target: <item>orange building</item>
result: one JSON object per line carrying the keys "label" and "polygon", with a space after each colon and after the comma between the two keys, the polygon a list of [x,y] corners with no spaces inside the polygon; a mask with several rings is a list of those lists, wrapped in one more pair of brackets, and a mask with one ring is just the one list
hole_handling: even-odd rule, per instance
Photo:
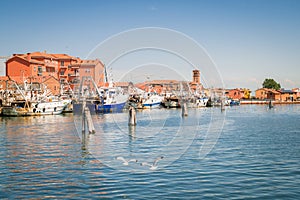
{"label": "orange building", "polygon": [[248,89],[237,88],[235,89],[231,89],[226,91],[226,96],[229,98],[236,100],[245,99],[249,99],[250,97],[250,93],[252,92]]}
{"label": "orange building", "polygon": [[280,92],[281,96],[280,94],[280,100],[283,101],[293,101],[297,99],[297,92],[296,92],[292,90],[287,90],[284,89],[280,90]]}
{"label": "orange building", "polygon": [[[90,77],[93,79],[97,86],[101,85],[101,83],[105,82],[104,77],[104,65],[100,60],[96,59],[97,60],[82,60],[80,64],[79,65],[79,77],[81,81],[83,77]],[[92,84],[93,83],[89,83],[87,84]],[[86,86],[87,83],[85,83]]]}
{"label": "orange building", "polygon": [[52,76],[50,76],[46,78],[42,83],[47,86],[47,90],[48,89],[51,91],[52,95],[59,95],[61,93],[61,89],[60,85],[61,87],[60,81],[56,78]]}
{"label": "orange building", "polygon": [[179,81],[173,80],[151,80],[153,81],[148,81],[134,85],[140,89],[144,90],[148,92],[155,92],[160,94],[165,93],[171,92],[174,91],[178,91],[180,90]]}
{"label": "orange building", "polygon": [[72,57],[65,54],[48,54],[45,52],[32,52],[34,53],[20,54],[13,54],[13,56],[7,60],[6,65],[6,76],[13,77],[24,77],[47,76],[52,76],[61,80],[67,80],[68,76],[67,77],[68,71],[74,71],[72,65],[82,61],[78,58]]}
{"label": "orange building", "polygon": [[260,88],[255,91],[255,97],[258,99],[264,100],[268,99],[275,100],[280,100],[281,98],[281,93],[273,89],[264,88]]}
{"label": "orange building", "polygon": [[293,101],[297,99],[297,92],[292,90],[285,90],[283,89],[278,91],[273,89],[263,88],[257,89],[255,95],[257,99],[269,99],[277,101]]}
{"label": "orange building", "polygon": [[300,100],[300,88],[293,88],[292,91],[296,93],[296,99],[299,100]]}
{"label": "orange building", "polygon": [[100,81],[103,81],[104,71],[104,67],[103,63],[98,60],[82,60],[79,58],[73,57],[66,54],[49,54],[45,52],[32,52],[34,53],[20,54],[13,54],[13,56],[7,60],[6,65],[6,76],[19,83],[27,79],[30,82],[37,79],[41,83],[48,79],[51,75],[51,77],[58,81],[51,82],[48,81],[48,87],[53,89],[53,93],[57,93],[57,82],[64,84],[68,83],[71,88],[74,89],[74,87],[80,83],[81,77],[86,76],[91,76],[98,85]]}

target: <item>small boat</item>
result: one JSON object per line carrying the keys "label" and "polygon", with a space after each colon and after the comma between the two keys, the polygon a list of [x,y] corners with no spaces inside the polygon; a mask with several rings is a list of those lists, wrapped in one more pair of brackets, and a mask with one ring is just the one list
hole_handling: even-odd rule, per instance
{"label": "small boat", "polygon": [[144,109],[148,109],[159,108],[163,100],[163,99],[164,98],[156,93],[145,93],[144,97],[142,98],[142,102],[141,102],[143,110]]}
{"label": "small boat", "polygon": [[209,98],[207,97],[199,97],[201,98],[197,98],[196,101],[196,107],[199,107],[197,108],[202,107],[207,107],[208,105]]}
{"label": "small boat", "polygon": [[239,106],[240,105],[240,101],[236,100],[231,100],[230,102],[230,106]]}
{"label": "small boat", "polygon": [[165,97],[165,98],[162,103],[162,105],[166,108],[180,108],[180,102],[178,97],[174,96],[169,96],[171,97]]}
{"label": "small boat", "polygon": [[164,98],[162,102],[162,106],[166,108],[178,108],[182,107],[180,105],[180,100],[178,96],[176,94],[172,93],[165,93]]}

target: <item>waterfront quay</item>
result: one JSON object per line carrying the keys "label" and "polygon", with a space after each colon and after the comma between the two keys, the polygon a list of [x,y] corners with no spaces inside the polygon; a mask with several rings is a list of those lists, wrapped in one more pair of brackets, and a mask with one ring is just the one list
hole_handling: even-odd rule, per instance
{"label": "waterfront quay", "polygon": [[[270,100],[259,100],[253,99],[255,100],[250,99],[252,100],[242,100],[240,101],[240,105],[256,104],[261,105],[269,104]],[[275,100],[271,102],[274,104],[280,105],[283,104],[281,105],[290,104],[300,104],[300,101],[275,101]]]}

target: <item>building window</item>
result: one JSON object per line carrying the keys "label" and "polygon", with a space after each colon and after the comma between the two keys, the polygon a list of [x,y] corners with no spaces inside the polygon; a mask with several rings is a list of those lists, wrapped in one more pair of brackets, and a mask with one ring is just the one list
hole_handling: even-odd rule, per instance
{"label": "building window", "polygon": [[61,61],[61,66],[64,66],[64,61]]}
{"label": "building window", "polygon": [[42,70],[43,72],[42,66],[38,66],[38,76],[42,76]]}
{"label": "building window", "polygon": [[36,70],[36,66],[34,66],[34,73]]}

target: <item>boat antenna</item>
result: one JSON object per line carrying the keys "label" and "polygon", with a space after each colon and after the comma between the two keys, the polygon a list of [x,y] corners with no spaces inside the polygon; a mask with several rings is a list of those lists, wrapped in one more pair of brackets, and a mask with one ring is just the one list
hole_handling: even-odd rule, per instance
{"label": "boat antenna", "polygon": [[106,65],[104,63],[104,68],[105,82],[107,83],[108,82],[107,71]]}

